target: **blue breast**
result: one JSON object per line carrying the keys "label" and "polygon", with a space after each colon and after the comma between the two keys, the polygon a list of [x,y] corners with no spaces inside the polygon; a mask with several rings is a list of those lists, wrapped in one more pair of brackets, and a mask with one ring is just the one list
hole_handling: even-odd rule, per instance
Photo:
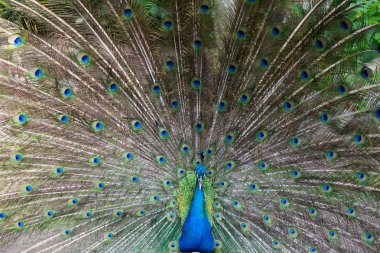
{"label": "blue breast", "polygon": [[211,227],[210,223],[207,218],[205,210],[204,194],[202,189],[200,190],[197,183],[192,202],[190,208],[189,214],[184,223],[182,234],[179,240],[179,244],[181,252],[191,252],[212,253],[214,250],[214,239],[211,233]]}

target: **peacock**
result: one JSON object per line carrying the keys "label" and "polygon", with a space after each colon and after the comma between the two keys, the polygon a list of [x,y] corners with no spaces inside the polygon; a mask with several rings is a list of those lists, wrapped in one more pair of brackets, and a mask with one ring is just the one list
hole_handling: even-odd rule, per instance
{"label": "peacock", "polygon": [[0,252],[150,253],[349,252],[380,252],[380,1],[372,0],[0,0]]}

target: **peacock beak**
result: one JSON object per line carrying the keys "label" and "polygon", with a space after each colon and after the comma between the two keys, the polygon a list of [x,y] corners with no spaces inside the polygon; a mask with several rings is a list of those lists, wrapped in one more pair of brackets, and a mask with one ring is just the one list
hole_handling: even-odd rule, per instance
{"label": "peacock beak", "polygon": [[203,182],[203,176],[197,175],[197,179],[199,190],[203,189],[202,188]]}

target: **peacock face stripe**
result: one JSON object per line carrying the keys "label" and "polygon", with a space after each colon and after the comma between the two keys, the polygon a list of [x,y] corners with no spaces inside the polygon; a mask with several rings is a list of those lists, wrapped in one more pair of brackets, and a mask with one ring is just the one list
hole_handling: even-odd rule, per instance
{"label": "peacock face stripe", "polygon": [[250,0],[208,1],[34,1],[2,0],[0,6],[0,251],[41,252],[198,252],[207,253],[236,252],[378,252],[380,215],[372,210],[379,200],[379,145],[380,115],[378,1],[318,1],[306,0],[266,1]]}

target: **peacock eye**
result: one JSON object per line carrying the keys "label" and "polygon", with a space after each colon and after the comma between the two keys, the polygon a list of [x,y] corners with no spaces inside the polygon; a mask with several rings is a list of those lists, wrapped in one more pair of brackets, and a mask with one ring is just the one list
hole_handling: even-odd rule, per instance
{"label": "peacock eye", "polygon": [[83,52],[81,54],[80,52],[77,56],[77,59],[79,63],[79,64],[83,65],[87,65],[89,64],[91,59],[89,55]]}
{"label": "peacock eye", "polygon": [[304,70],[300,72],[300,79],[303,81],[307,81],[308,80],[310,75],[309,72],[308,72],[305,70]]}
{"label": "peacock eye", "polygon": [[131,18],[133,16],[133,12],[131,8],[125,8],[123,12],[123,15],[128,18]]}
{"label": "peacock eye", "polygon": [[260,67],[265,68],[267,68],[269,65],[269,63],[267,59],[263,58],[264,59],[260,59],[259,62]]}
{"label": "peacock eye", "polygon": [[202,43],[201,40],[197,39],[193,41],[193,45],[194,49],[200,49],[202,47]]}
{"label": "peacock eye", "polygon": [[228,74],[230,75],[234,75],[237,71],[237,66],[233,64],[230,64],[228,67]]}
{"label": "peacock eye", "polygon": [[164,20],[163,27],[164,29],[168,31],[171,30],[172,30],[173,26],[173,25],[172,21],[168,20],[166,20],[165,22]]}
{"label": "peacock eye", "polygon": [[153,95],[158,96],[161,94],[161,86],[156,84],[155,86],[154,84],[151,88],[151,92],[152,90]]}
{"label": "peacock eye", "polygon": [[202,87],[202,82],[200,80],[196,79],[194,79],[191,84],[193,89],[197,91],[201,89]]}

